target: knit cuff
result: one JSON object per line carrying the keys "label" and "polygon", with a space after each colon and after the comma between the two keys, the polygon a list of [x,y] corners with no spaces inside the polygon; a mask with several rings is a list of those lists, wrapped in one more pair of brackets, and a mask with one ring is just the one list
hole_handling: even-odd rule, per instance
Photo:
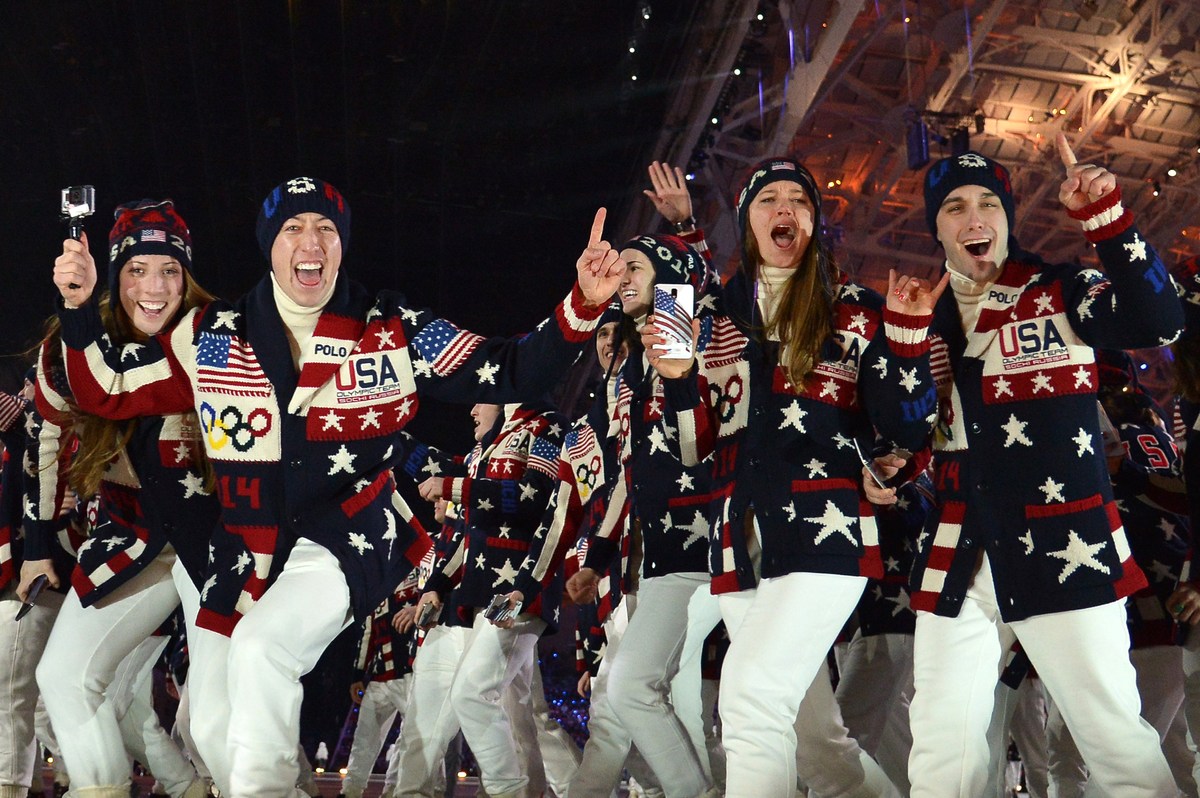
{"label": "knit cuff", "polygon": [[891,351],[902,357],[918,357],[929,351],[928,329],[933,317],[932,314],[916,315],[903,314],[885,307],[883,314],[885,332]]}
{"label": "knit cuff", "polygon": [[462,503],[466,478],[447,477],[442,479],[442,497],[449,501],[457,503]]}
{"label": "knit cuff", "polygon": [[1123,207],[1121,200],[1121,191],[1119,185],[1113,191],[1097,200],[1077,210],[1068,210],[1068,215],[1072,218],[1080,221],[1086,238],[1093,243],[1111,238],[1125,231],[1133,222],[1132,213]]}

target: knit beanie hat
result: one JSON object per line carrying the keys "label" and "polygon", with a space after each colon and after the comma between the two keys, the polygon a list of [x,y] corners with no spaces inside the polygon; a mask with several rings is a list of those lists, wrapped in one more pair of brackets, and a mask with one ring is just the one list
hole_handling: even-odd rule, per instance
{"label": "knit beanie hat", "polygon": [[655,283],[660,284],[692,284],[697,300],[714,285],[714,276],[705,259],[690,245],[677,236],[669,235],[646,235],[632,239],[624,244],[620,249],[634,249],[646,255],[655,269]]}
{"label": "knit beanie hat", "polygon": [[1100,386],[1103,390],[1118,391],[1140,391],[1140,386],[1135,365],[1130,355],[1123,350],[1101,349],[1096,349],[1095,354]]}
{"label": "knit beanie hat", "polygon": [[307,177],[297,177],[283,182],[269,193],[263,202],[258,215],[256,226],[256,235],[261,251],[269,261],[273,243],[285,221],[301,213],[312,212],[323,215],[334,223],[339,233],[343,254],[348,250],[350,238],[351,209],[341,194],[334,186],[320,179]]}
{"label": "knit beanie hat", "polygon": [[1170,271],[1177,284],[1177,290],[1184,309],[1185,319],[1185,337],[1200,334],[1200,257],[1193,257],[1172,267]]}
{"label": "knit beanie hat", "polygon": [[169,199],[161,200],[144,199],[120,205],[114,211],[115,222],[109,234],[109,288],[111,295],[116,296],[119,291],[119,275],[124,264],[133,256],[139,254],[167,255],[176,258],[185,269],[192,272],[192,241],[187,225],[174,208],[173,202]]}
{"label": "knit beanie hat", "polygon": [[928,227],[934,240],[938,241],[937,226],[937,216],[942,204],[952,191],[964,185],[979,185],[998,195],[1006,215],[1009,231],[1009,252],[1018,250],[1013,233],[1015,218],[1015,204],[1008,170],[998,163],[974,151],[969,151],[961,155],[948,157],[934,163],[926,172],[924,186],[925,213]]}
{"label": "knit beanie hat", "polygon": [[798,183],[802,187],[814,207],[813,224],[814,231],[820,230],[822,198],[815,179],[811,173],[796,160],[788,158],[772,158],[759,163],[754,169],[735,201],[740,240],[745,240],[749,208],[755,197],[770,183],[782,181],[790,181]]}

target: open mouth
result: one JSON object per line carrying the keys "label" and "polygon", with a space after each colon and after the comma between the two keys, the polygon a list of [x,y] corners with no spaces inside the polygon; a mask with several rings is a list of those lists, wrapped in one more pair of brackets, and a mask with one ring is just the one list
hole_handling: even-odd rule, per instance
{"label": "open mouth", "polygon": [[138,306],[142,312],[148,316],[154,317],[162,313],[168,304],[164,302],[137,302]]}
{"label": "open mouth", "polygon": [[302,286],[309,287],[316,287],[321,283],[322,265],[316,262],[305,262],[299,264],[295,267],[297,280]]}
{"label": "open mouth", "polygon": [[795,242],[796,236],[795,229],[790,225],[781,223],[774,226],[771,230],[771,237],[776,246],[782,249],[787,249]]}
{"label": "open mouth", "polygon": [[963,243],[964,249],[973,257],[979,258],[987,254],[992,243],[991,239],[973,239]]}

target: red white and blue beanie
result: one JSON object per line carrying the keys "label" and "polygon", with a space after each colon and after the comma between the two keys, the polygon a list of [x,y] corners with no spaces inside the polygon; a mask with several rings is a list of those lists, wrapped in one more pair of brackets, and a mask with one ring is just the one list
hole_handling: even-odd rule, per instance
{"label": "red white and blue beanie", "polygon": [[925,213],[928,227],[934,240],[938,242],[937,217],[942,204],[952,191],[965,185],[978,185],[990,190],[999,197],[1007,218],[1010,237],[1010,250],[1015,249],[1013,234],[1015,219],[1015,204],[1009,172],[1004,166],[974,151],[969,151],[961,155],[948,157],[933,163],[926,172],[924,184]]}
{"label": "red white and blue beanie", "polygon": [[634,238],[622,245],[622,250],[633,249],[645,254],[655,269],[655,284],[692,284],[697,300],[708,291],[714,282],[714,276],[707,262],[697,250],[675,235],[646,235]]}
{"label": "red white and blue beanie", "polygon": [[139,254],[167,255],[176,258],[184,268],[192,272],[192,240],[187,225],[175,209],[172,200],[144,199],[119,205],[114,212],[115,223],[109,234],[109,290],[115,296],[118,291],[120,272],[125,263],[133,256]]}
{"label": "red white and blue beanie", "polygon": [[770,183],[782,181],[791,181],[800,184],[814,207],[814,230],[820,230],[822,197],[814,177],[804,166],[794,159],[786,158],[771,158],[756,165],[735,201],[737,212],[738,227],[741,239],[745,240],[749,206],[756,196]]}
{"label": "red white and blue beanie", "polygon": [[273,243],[285,221],[301,213],[312,212],[320,214],[333,222],[339,233],[343,254],[348,250],[350,239],[351,210],[341,193],[331,184],[317,178],[305,177],[296,177],[282,183],[273,189],[263,201],[257,218],[256,235],[261,251],[269,261]]}

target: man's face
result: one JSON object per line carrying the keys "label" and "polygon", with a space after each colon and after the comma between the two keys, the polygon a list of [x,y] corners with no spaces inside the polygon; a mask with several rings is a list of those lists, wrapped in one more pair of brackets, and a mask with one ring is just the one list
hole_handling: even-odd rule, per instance
{"label": "man's face", "polygon": [[342,246],[338,231],[333,221],[317,212],[303,212],[285,221],[272,246],[271,255],[272,270],[280,287],[287,296],[303,307],[316,307],[328,293],[328,289],[336,279],[342,255]]}
{"label": "man's face", "polygon": [[475,424],[474,435],[476,442],[481,441],[486,434],[493,428],[502,410],[502,405],[480,403],[473,406],[470,413]]}
{"label": "man's face", "polygon": [[938,238],[945,250],[947,259],[954,270],[980,283],[987,283],[994,279],[1008,256],[1008,220],[999,196],[989,189],[979,185],[966,185],[953,190],[941,204],[936,217]]}
{"label": "man's face", "polygon": [[622,364],[628,352],[625,342],[617,339],[619,326],[619,322],[607,322],[597,329],[595,340],[598,360],[602,370],[607,372],[614,358],[617,358],[617,369]]}

